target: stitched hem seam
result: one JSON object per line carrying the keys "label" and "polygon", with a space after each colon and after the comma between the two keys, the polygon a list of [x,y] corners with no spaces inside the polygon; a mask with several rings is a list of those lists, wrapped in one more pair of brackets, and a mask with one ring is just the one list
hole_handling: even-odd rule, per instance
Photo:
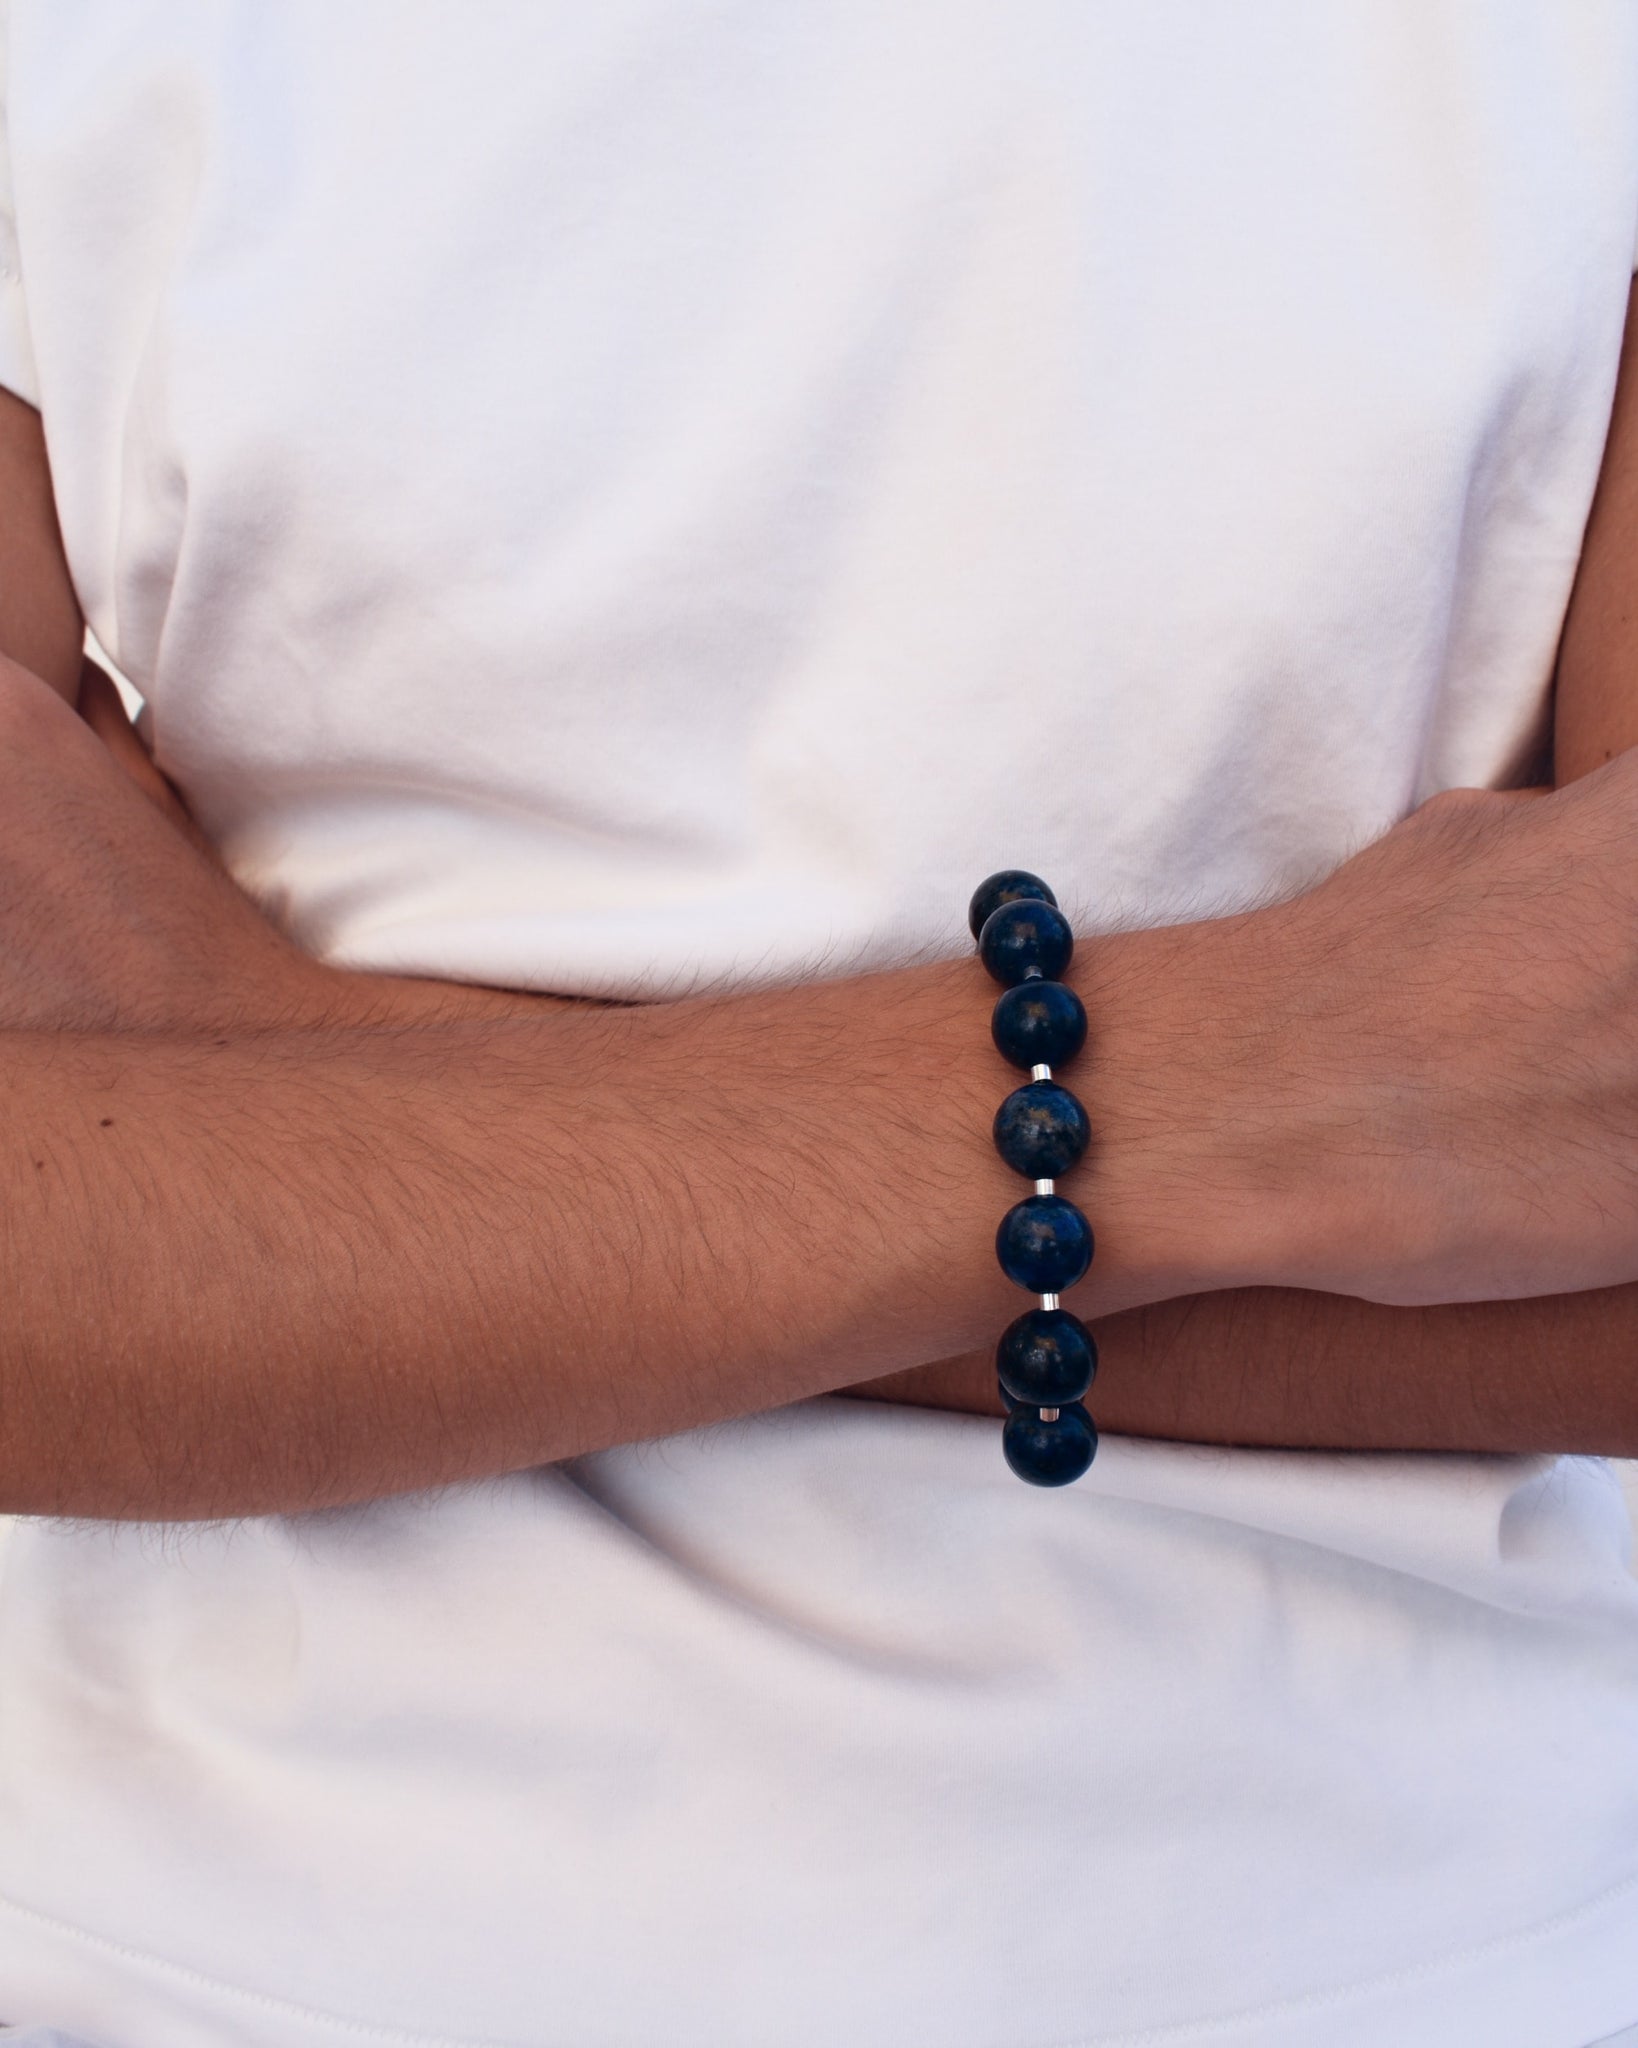
{"label": "stitched hem seam", "polygon": [[[1130,2032],[1079,2034],[1037,2048],[1167,2048],[1240,2032],[1258,2024],[1326,2011],[1385,1992],[1437,1979],[1463,1966],[1527,1949],[1590,1918],[1625,1895],[1638,1892],[1638,1870],[1583,1901],[1525,1929],[1487,1941],[1465,1944],[1402,1970],[1237,2011]],[[240,1986],[51,1916],[0,1894],[0,1911],[103,1954],[239,2005],[384,2048],[539,2048],[539,2044],[498,2036],[453,2036],[385,2027]]]}

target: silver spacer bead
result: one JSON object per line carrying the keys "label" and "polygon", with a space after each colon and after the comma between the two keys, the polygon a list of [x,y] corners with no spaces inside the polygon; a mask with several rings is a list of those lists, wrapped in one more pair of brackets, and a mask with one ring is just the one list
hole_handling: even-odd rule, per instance
{"label": "silver spacer bead", "polygon": [[1039,1411],[1041,1420],[1050,1422],[1058,1420],[1060,1416],[1060,1410],[1055,1407],[1052,1408],[1043,1408]]}
{"label": "silver spacer bead", "polygon": [[1052,1078],[1051,1066],[1043,1063],[1032,1067],[1030,1071],[1031,1082],[1048,1081]]}
{"label": "silver spacer bead", "polygon": [[1043,1310],[1057,1310],[1060,1305],[1060,1296],[1055,1293],[1044,1293],[1039,1297]]}
{"label": "silver spacer bead", "polygon": [[1049,1178],[1034,1180],[1034,1192],[1037,1196],[1050,1195],[1055,1192],[1055,1182]]}

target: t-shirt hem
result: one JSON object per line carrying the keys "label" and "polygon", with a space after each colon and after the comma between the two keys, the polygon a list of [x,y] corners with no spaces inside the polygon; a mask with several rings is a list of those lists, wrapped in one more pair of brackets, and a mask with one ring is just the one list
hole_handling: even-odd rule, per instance
{"label": "t-shirt hem", "polygon": [[1073,2033],[1052,2044],[1027,2044],[1027,2048],[1383,2048],[1448,2048],[1451,2041],[1485,2042],[1485,2048],[1590,2048],[1638,2020],[1638,1875],[1637,1870],[1580,1904],[1521,1930],[1450,1950],[1402,1970],[1242,2011],[1135,2031]]}
{"label": "t-shirt hem", "polygon": [[[1515,1934],[1473,1944],[1387,1976],[1233,2013],[1132,2031],[1070,2032],[1053,2041],[997,2040],[981,2048],[1382,2048],[1448,2048],[1451,2040],[1484,2041],[1487,2048],[1588,2048],[1638,2021],[1638,1877],[1638,1870],[1587,1901]],[[554,2038],[417,2032],[331,2012],[244,1988],[98,1935],[0,1896],[0,2025],[50,2025],[115,2048],[217,2048],[225,2036],[248,2048],[571,2048],[575,2027]]]}

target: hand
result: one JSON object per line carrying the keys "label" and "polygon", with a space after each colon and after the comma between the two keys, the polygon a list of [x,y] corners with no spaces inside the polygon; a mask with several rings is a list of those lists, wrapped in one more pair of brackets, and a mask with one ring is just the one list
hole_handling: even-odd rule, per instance
{"label": "hand", "polygon": [[1104,1188],[1088,1198],[1094,1220],[1120,1230],[1127,1163],[1142,1153],[1149,1224],[1170,1185],[1208,1194],[1225,1236],[1207,1257],[1226,1285],[1281,1284],[1406,1305],[1513,1298],[1593,1288],[1638,1279],[1638,749],[1558,793],[1452,791],[1434,799],[1307,894],[1272,908],[1214,923],[1128,936],[1093,952],[1089,1012],[1109,1018],[1089,1087],[1096,1129],[1103,1109]]}
{"label": "hand", "polygon": [[320,1014],[328,993],[325,973],[282,938],[220,868],[130,726],[111,681],[89,662],[82,678],[79,715],[33,674],[6,660],[0,663],[0,1027],[35,1031],[200,1030],[250,1017],[268,1021]]}
{"label": "hand", "polygon": [[90,661],[83,670],[76,712],[32,673],[0,657],[0,1029],[206,1033],[214,1028],[303,1028],[333,1024],[386,1025],[495,1014],[544,999],[406,978],[350,974],[315,961],[292,944],[230,878],[131,725],[112,681]]}

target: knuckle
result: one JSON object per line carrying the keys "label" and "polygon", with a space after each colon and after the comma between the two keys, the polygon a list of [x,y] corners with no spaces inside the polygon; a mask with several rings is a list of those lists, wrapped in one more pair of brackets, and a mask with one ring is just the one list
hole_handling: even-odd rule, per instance
{"label": "knuckle", "polygon": [[1426,818],[1460,818],[1486,813],[1502,806],[1506,802],[1492,791],[1475,787],[1460,786],[1439,791],[1424,801],[1418,808],[1416,815]]}
{"label": "knuckle", "polygon": [[1424,838],[1430,852],[1438,848],[1451,858],[1463,859],[1493,846],[1515,817],[1516,804],[1509,796],[1484,789],[1463,787],[1444,790],[1427,799],[1406,821],[1412,832]]}

